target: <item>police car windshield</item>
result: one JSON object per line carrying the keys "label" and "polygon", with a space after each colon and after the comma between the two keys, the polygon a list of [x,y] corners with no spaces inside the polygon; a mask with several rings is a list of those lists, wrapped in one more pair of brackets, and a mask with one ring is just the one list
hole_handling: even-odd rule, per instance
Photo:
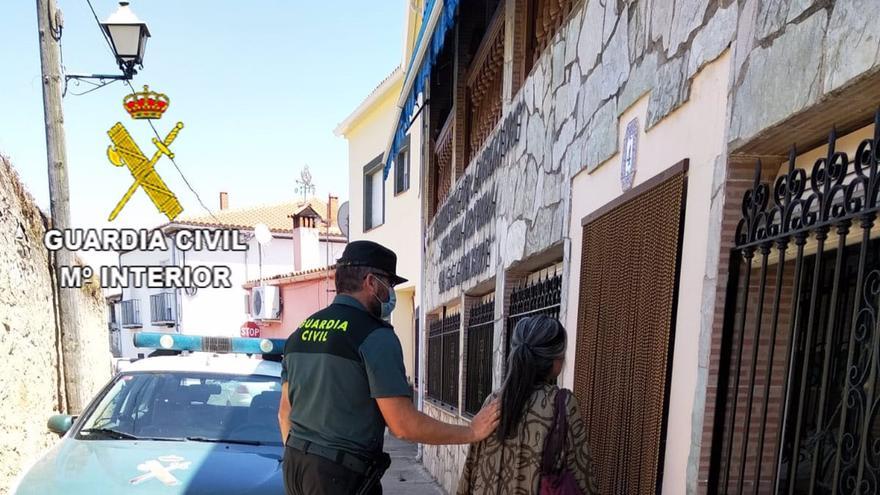
{"label": "police car windshield", "polygon": [[[143,439],[219,441],[249,445],[281,445],[277,414],[281,391],[280,378],[252,375],[230,375],[182,372],[162,373],[137,373],[121,375],[87,418],[76,437],[87,440],[119,440],[127,437]],[[119,432],[115,435],[100,434],[102,431]]]}

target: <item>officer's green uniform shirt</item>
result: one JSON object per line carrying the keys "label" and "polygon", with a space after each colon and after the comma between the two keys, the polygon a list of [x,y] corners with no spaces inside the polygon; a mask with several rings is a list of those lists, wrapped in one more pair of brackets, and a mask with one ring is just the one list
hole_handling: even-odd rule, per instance
{"label": "officer's green uniform shirt", "polygon": [[282,366],[282,381],[288,383],[290,406],[291,436],[327,447],[344,450],[357,455],[369,455],[382,451],[385,423],[374,398],[410,396],[410,387],[406,379],[401,347],[398,338],[389,324],[373,316],[353,296],[337,295],[331,305],[308,318],[286,341]]}

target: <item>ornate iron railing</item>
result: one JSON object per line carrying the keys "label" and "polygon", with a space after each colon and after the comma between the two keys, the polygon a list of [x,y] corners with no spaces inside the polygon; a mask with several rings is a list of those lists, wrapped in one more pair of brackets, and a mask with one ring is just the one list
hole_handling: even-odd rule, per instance
{"label": "ornate iron railing", "polygon": [[429,397],[453,408],[458,408],[459,382],[460,314],[452,314],[431,323],[429,332],[428,347],[427,393]]}
{"label": "ornate iron railing", "polygon": [[512,333],[517,323],[525,317],[542,314],[559,319],[561,300],[562,278],[560,273],[556,273],[523,285],[510,293],[509,312],[506,324],[506,350],[505,357],[509,355]]}
{"label": "ornate iron railing", "polygon": [[492,390],[492,367],[494,324],[494,314],[495,302],[493,297],[471,308],[469,315],[466,336],[465,395],[465,412],[474,415],[480,410],[482,403]]}
{"label": "ornate iron railing", "polygon": [[861,141],[852,157],[837,149],[837,132],[831,131],[826,154],[815,161],[810,172],[796,167],[796,149],[791,150],[787,170],[770,185],[763,182],[761,161],[756,166],[753,185],[742,197],[742,217],[736,231],[736,246],[731,254],[730,280],[726,305],[709,487],[712,493],[878,493],[880,489],[880,330],[877,316],[880,306],[880,241],[871,237],[877,216],[880,185],[880,110],[875,116],[873,137]]}

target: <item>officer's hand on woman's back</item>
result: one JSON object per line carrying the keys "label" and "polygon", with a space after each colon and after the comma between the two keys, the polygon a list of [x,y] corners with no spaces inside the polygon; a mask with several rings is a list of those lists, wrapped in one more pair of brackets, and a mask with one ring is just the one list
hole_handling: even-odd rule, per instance
{"label": "officer's hand on woman's back", "polygon": [[470,427],[474,434],[474,438],[473,442],[478,442],[483,440],[493,433],[497,427],[500,419],[500,400],[494,399],[483,407],[473,418],[471,422]]}
{"label": "officer's hand on woman's back", "polygon": [[490,435],[497,427],[500,417],[500,408],[497,400],[490,402],[476,415],[468,426],[449,424],[435,419],[417,410],[409,397],[382,397],[376,399],[377,404],[388,428],[395,437],[409,441],[428,444],[467,444],[481,441]]}

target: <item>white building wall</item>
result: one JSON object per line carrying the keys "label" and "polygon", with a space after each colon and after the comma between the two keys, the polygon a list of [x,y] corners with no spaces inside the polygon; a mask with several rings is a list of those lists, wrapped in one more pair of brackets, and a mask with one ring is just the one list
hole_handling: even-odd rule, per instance
{"label": "white building wall", "polygon": [[294,262],[294,271],[301,271],[314,269],[323,266],[320,254],[321,253],[318,230],[314,228],[299,228],[294,230],[292,238],[295,250],[299,253]]}
{"label": "white building wall", "polygon": [[[133,342],[133,335],[138,332],[176,331],[176,327],[154,326],[150,321],[150,295],[161,292],[162,290],[143,287],[135,287],[130,279],[128,287],[124,287],[119,305],[118,321],[120,329],[120,343],[121,357],[130,358],[136,357],[140,354],[149,354],[149,350],[135,348]],[[120,254],[119,259],[119,266],[159,266],[164,262],[171,263],[172,250],[163,251],[132,251]],[[137,301],[140,326],[129,326],[123,319],[123,313],[122,306],[128,301]]]}
{"label": "white building wall", "polygon": [[[369,240],[379,243],[395,252],[398,257],[397,273],[409,281],[396,287],[398,301],[408,300],[412,303],[398,305],[392,320],[404,351],[407,373],[410,378],[415,377],[415,333],[413,322],[419,299],[421,274],[420,269],[420,200],[419,192],[421,136],[420,132],[414,132],[410,137],[410,188],[406,191],[395,195],[395,174],[393,168],[384,183],[384,223],[364,232],[364,190],[363,167],[382,152],[393,115],[389,112],[385,115],[372,121],[355,135],[349,138],[349,148],[351,240]],[[420,117],[411,129],[420,129],[421,123]]]}
{"label": "white building wall", "polygon": [[409,281],[396,287],[398,301],[407,301],[399,304],[391,319],[404,351],[405,362],[408,378],[414,379],[416,366],[414,321],[420,295],[421,273],[420,269],[421,225],[420,217],[421,205],[419,186],[421,179],[421,135],[422,117],[417,118],[410,128],[410,172],[409,189],[399,194],[395,194],[395,172],[393,167],[384,183],[384,222],[380,225],[364,231],[364,166],[383,153],[389,133],[393,126],[394,110],[400,87],[399,83],[391,86],[384,95],[372,96],[377,101],[344,133],[349,145],[350,240],[369,240],[382,244],[396,253],[398,257],[397,273]]}

